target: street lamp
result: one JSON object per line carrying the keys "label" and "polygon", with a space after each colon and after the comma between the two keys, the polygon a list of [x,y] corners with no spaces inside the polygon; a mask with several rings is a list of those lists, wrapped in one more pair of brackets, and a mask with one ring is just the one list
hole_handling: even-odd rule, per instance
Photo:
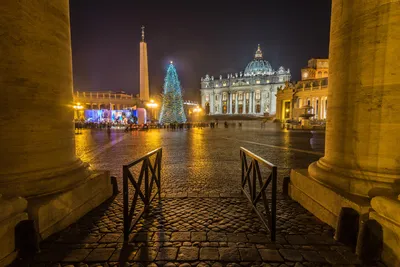
{"label": "street lamp", "polygon": [[202,107],[201,109],[198,105],[197,107],[193,109],[193,111],[196,115],[197,113],[197,118],[202,110]]}
{"label": "street lamp", "polygon": [[76,113],[76,118],[79,119],[80,117],[80,113],[79,111],[83,109],[83,106],[79,103],[78,103],[72,107],[75,109]]}
{"label": "street lamp", "polygon": [[151,98],[150,103],[145,104],[151,109],[151,117],[153,120],[154,116],[153,115],[154,109],[158,107],[158,104],[154,102],[153,98],[152,100]]}
{"label": "street lamp", "polygon": [[79,103],[78,103],[72,107],[77,110],[83,109],[83,106]]}
{"label": "street lamp", "polygon": [[203,110],[201,108],[197,106],[197,107],[193,109],[193,112],[198,113],[199,113]]}

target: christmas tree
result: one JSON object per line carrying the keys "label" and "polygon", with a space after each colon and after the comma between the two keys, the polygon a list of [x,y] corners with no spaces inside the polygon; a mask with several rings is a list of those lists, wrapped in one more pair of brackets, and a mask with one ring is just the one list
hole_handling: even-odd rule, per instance
{"label": "christmas tree", "polygon": [[160,118],[160,123],[182,123],[186,122],[186,117],[184,112],[182,95],[181,88],[177,73],[175,68],[171,62],[167,69],[167,73],[164,80],[164,85],[163,100]]}

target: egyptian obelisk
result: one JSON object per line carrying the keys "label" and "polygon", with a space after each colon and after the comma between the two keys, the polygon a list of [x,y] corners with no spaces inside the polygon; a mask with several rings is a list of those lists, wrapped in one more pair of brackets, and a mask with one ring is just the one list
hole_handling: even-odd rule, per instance
{"label": "egyptian obelisk", "polygon": [[144,30],[144,26],[142,26],[142,38],[140,44],[140,100],[144,102],[150,101],[149,100],[149,84],[148,67],[147,48],[147,44],[145,41]]}

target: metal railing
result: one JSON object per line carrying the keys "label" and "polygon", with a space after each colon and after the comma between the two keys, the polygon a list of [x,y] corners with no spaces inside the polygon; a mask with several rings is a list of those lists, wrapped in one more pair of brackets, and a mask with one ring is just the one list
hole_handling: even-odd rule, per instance
{"label": "metal railing", "polygon": [[[276,205],[277,183],[277,167],[271,163],[256,155],[245,148],[241,147],[240,149],[241,167],[241,187],[242,191],[246,196],[252,205],[252,207],[258,216],[265,228],[270,232],[272,241],[276,241]],[[264,182],[262,176],[260,169],[260,165],[266,166],[271,172]],[[267,197],[266,190],[272,181],[271,209],[269,206],[269,202]],[[261,199],[266,216],[263,216],[261,212],[257,208],[257,204]],[[249,192],[245,190],[246,183],[248,184]],[[249,157],[250,164],[248,164],[248,159]],[[256,185],[258,181],[259,186]]]}
{"label": "metal railing", "polygon": [[[160,198],[161,186],[161,171],[162,147],[152,151],[128,164],[123,165],[123,206],[124,228],[124,242],[129,242],[129,235],[144,213],[149,207],[153,199],[158,195]],[[139,174],[136,181],[130,169],[141,162],[142,164]],[[129,210],[129,186],[128,181],[130,181],[134,188],[134,195]],[[137,206],[139,198],[143,201],[144,207],[134,216]],[[156,191],[153,193],[153,187],[156,183]],[[154,162],[152,164],[151,158],[155,156]],[[145,185],[142,185],[143,181]]]}

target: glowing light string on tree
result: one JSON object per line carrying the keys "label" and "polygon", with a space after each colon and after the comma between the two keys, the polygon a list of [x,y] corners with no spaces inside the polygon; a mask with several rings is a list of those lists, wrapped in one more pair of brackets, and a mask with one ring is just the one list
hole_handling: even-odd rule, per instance
{"label": "glowing light string on tree", "polygon": [[172,61],[168,67],[166,75],[164,80],[163,95],[163,100],[160,118],[160,123],[182,123],[186,122],[186,117],[184,112],[183,103],[182,93],[179,79],[175,68]]}

